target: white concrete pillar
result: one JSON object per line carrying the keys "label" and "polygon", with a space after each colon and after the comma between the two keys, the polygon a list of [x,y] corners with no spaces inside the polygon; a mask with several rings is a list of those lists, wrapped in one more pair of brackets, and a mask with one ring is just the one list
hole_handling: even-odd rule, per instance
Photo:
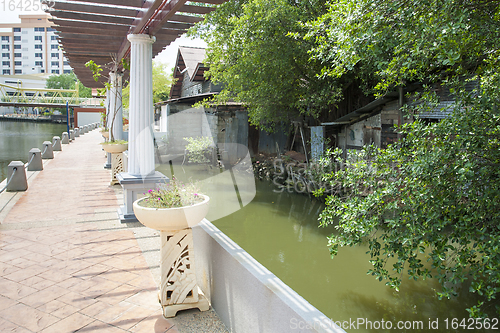
{"label": "white concrete pillar", "polygon": [[143,34],[132,34],[127,36],[131,44],[130,67],[130,87],[129,110],[129,146],[128,173],[134,175],[139,175],[143,177],[153,174],[155,169],[153,134],[154,113],[152,83],[152,45],[155,41],[155,37]]}
{"label": "white concrete pillar", "polygon": [[118,74],[111,71],[109,74],[111,86],[111,90],[109,92],[109,105],[110,109],[109,113],[110,121],[109,119],[110,136],[111,140],[111,132],[114,140],[123,140],[123,117],[122,94],[122,74]]}

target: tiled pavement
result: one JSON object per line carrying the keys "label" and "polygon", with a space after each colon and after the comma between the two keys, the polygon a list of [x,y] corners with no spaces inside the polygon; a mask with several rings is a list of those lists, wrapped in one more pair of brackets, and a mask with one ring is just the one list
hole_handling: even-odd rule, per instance
{"label": "tiled pavement", "polygon": [[156,233],[137,224],[121,225],[115,211],[118,206],[120,187],[109,185],[110,171],[103,168],[105,160],[104,154],[97,143],[101,141],[98,131],[94,130],[78,138],[69,145],[63,145],[63,152],[56,153],[55,159],[45,163],[43,171],[30,174],[29,191],[17,193],[4,193],[0,195],[0,332],[103,332],[228,332],[212,310],[201,313],[197,310],[183,311],[175,319],[163,320],[157,297],[158,268],[156,264],[159,260],[159,241]]}

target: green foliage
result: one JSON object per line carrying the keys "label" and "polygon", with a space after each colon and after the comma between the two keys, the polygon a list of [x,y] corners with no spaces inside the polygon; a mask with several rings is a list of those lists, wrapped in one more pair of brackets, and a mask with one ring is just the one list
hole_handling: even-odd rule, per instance
{"label": "green foliage", "polygon": [[[399,129],[404,138],[398,144],[390,146],[385,150],[368,147],[344,161],[338,151],[336,158],[345,165],[343,170],[326,175],[332,184],[341,185],[342,194],[328,197],[327,207],[320,217],[322,225],[334,223],[338,217],[339,234],[328,237],[332,255],[336,254],[339,247],[356,245],[367,241],[373,269],[368,272],[397,291],[405,273],[411,279],[436,278],[443,288],[436,291],[439,297],[451,298],[464,283],[470,283],[469,292],[476,293],[480,300],[478,304],[468,309],[471,315],[483,317],[492,313],[492,304],[500,312],[496,298],[500,290],[500,115],[500,76],[497,71],[498,61],[496,57],[489,62],[490,68],[481,76],[474,77],[482,84],[475,90],[467,93],[459,84],[454,86],[456,101],[453,115],[438,123],[428,125],[418,120]],[[429,112],[435,105],[433,98],[426,97],[418,107]]]}
{"label": "green foliage", "polygon": [[169,98],[170,89],[172,84],[172,75],[167,73],[167,65],[161,62],[153,61],[152,73],[153,79],[153,102],[156,103],[168,100]]}
{"label": "green foliage", "polygon": [[281,121],[293,118],[300,114],[316,116],[331,107],[339,98],[339,89],[336,78],[317,79],[316,73],[321,69],[320,64],[309,60],[308,52],[313,44],[298,37],[304,30],[300,23],[317,17],[324,9],[325,0],[303,1],[271,0],[250,0],[240,1],[232,0],[220,5],[217,10],[207,15],[203,25],[198,24],[192,34],[198,35],[207,42],[207,54],[204,63],[211,68],[206,74],[212,81],[223,85],[223,91],[210,102],[223,104],[231,99],[244,104],[248,109],[250,121],[253,125],[267,129],[273,129],[275,125]]}
{"label": "green foliage", "polygon": [[206,156],[211,154],[211,148],[213,144],[212,138],[208,137],[188,137],[183,139],[188,142],[185,148],[187,152],[188,161],[194,163],[207,163],[211,160]]}
{"label": "green foliage", "polygon": [[[153,77],[153,102],[156,103],[170,99],[169,98],[170,89],[173,82],[172,73],[167,73],[167,65],[164,63],[153,61],[152,73]],[[130,87],[128,84],[122,91],[122,100],[124,109],[128,109],[129,105]]]}
{"label": "green foliage", "polygon": [[305,37],[316,45],[311,51],[312,58],[323,63],[322,76],[341,77],[345,75],[354,75],[364,81],[367,91],[377,91],[381,94],[407,82],[416,81],[432,82],[441,80],[445,76],[451,74],[464,74],[479,68],[485,56],[492,50],[496,50],[500,33],[498,2],[493,1],[443,0],[341,0],[330,3],[328,12],[324,15],[306,25],[309,30]]}
{"label": "green foliage", "polygon": [[144,193],[147,198],[140,202],[141,206],[152,208],[175,208],[179,207],[190,206],[203,201],[203,199],[195,185],[191,183],[185,184],[179,181],[173,176],[169,183],[162,186],[154,190],[150,190],[146,193]]}
{"label": "green foliage", "polygon": [[68,74],[52,75],[47,79],[46,84],[46,89],[76,89],[76,83],[78,82],[79,97],[88,98],[92,97],[92,93],[90,88],[85,87],[81,82],[79,82],[75,74],[72,72]]}
{"label": "green foliage", "polygon": [[[467,309],[471,316],[482,317],[493,312],[500,313],[496,299],[500,284],[500,122],[500,78],[498,74],[500,67],[500,11],[497,1],[438,0],[341,0],[330,3],[326,14],[304,25],[308,30],[305,38],[315,44],[311,52],[312,59],[323,64],[319,77],[358,78],[363,84],[366,92],[382,95],[398,86],[417,81],[426,84],[423,91],[410,99],[416,103],[407,106],[408,112],[434,111],[439,100],[430,83],[446,84],[455,100],[453,115],[439,123],[427,124],[419,120],[398,129],[403,140],[385,150],[368,147],[343,161],[338,150],[335,157],[344,167],[342,171],[325,174],[333,186],[342,190],[327,198],[327,207],[321,217],[322,225],[337,223],[338,234],[328,238],[332,255],[336,254],[339,247],[367,243],[373,267],[369,273],[397,290],[405,273],[411,279],[432,278],[439,280],[442,288],[436,291],[439,297],[450,298],[462,287],[470,285],[469,291],[478,295],[479,303]],[[463,84],[468,81],[478,83],[473,91],[466,90]]]}

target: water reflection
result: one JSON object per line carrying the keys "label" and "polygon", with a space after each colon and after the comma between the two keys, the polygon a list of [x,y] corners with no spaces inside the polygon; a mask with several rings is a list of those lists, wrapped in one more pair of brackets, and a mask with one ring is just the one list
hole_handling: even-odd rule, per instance
{"label": "water reflection", "polygon": [[52,136],[61,136],[63,132],[67,131],[67,126],[62,124],[42,123],[22,122],[4,121],[0,121],[0,182],[7,177],[7,166],[11,161],[16,160],[24,162],[28,162],[29,152],[30,148],[42,148],[43,141],[52,141]]}

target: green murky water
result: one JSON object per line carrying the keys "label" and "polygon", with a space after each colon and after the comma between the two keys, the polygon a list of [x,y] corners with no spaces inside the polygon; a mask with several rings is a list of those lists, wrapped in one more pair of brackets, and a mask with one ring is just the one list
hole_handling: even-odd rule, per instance
{"label": "green murky water", "polygon": [[[439,286],[431,280],[423,281],[404,280],[400,292],[395,292],[366,273],[370,267],[365,247],[342,248],[337,258],[331,259],[328,251],[326,236],[336,231],[332,228],[318,228],[318,215],[324,206],[302,194],[283,192],[277,193],[277,188],[270,182],[256,180],[255,185],[255,197],[244,207],[222,217],[220,211],[223,206],[238,206],[234,202],[234,187],[227,170],[223,180],[209,182],[214,176],[222,177],[217,171],[204,169],[200,167],[183,167],[174,164],[172,167],[177,178],[182,180],[193,179],[203,179],[203,192],[211,196],[211,209],[208,217],[217,227],[304,298],[334,321],[344,323],[347,332],[470,332],[459,328],[460,323],[469,325],[468,314],[464,309],[464,304],[473,305],[476,301],[465,291],[456,299],[439,301],[432,290]],[[248,169],[234,170],[236,180],[247,176]],[[162,165],[157,169],[170,176],[170,166]],[[491,332],[498,331],[490,329],[473,329],[474,332]],[[249,194],[243,192],[241,201]],[[468,290],[468,286],[464,285],[461,290]],[[245,192],[249,187],[241,186]],[[495,326],[500,330],[500,323]]]}
{"label": "green murky water", "polygon": [[7,176],[7,167],[10,162],[15,160],[24,162],[28,162],[29,150],[33,148],[37,148],[41,149],[44,141],[52,141],[53,136],[62,136],[63,132],[67,131],[67,126],[59,124],[45,123],[20,122],[8,121],[0,121],[0,181],[4,180]]}

